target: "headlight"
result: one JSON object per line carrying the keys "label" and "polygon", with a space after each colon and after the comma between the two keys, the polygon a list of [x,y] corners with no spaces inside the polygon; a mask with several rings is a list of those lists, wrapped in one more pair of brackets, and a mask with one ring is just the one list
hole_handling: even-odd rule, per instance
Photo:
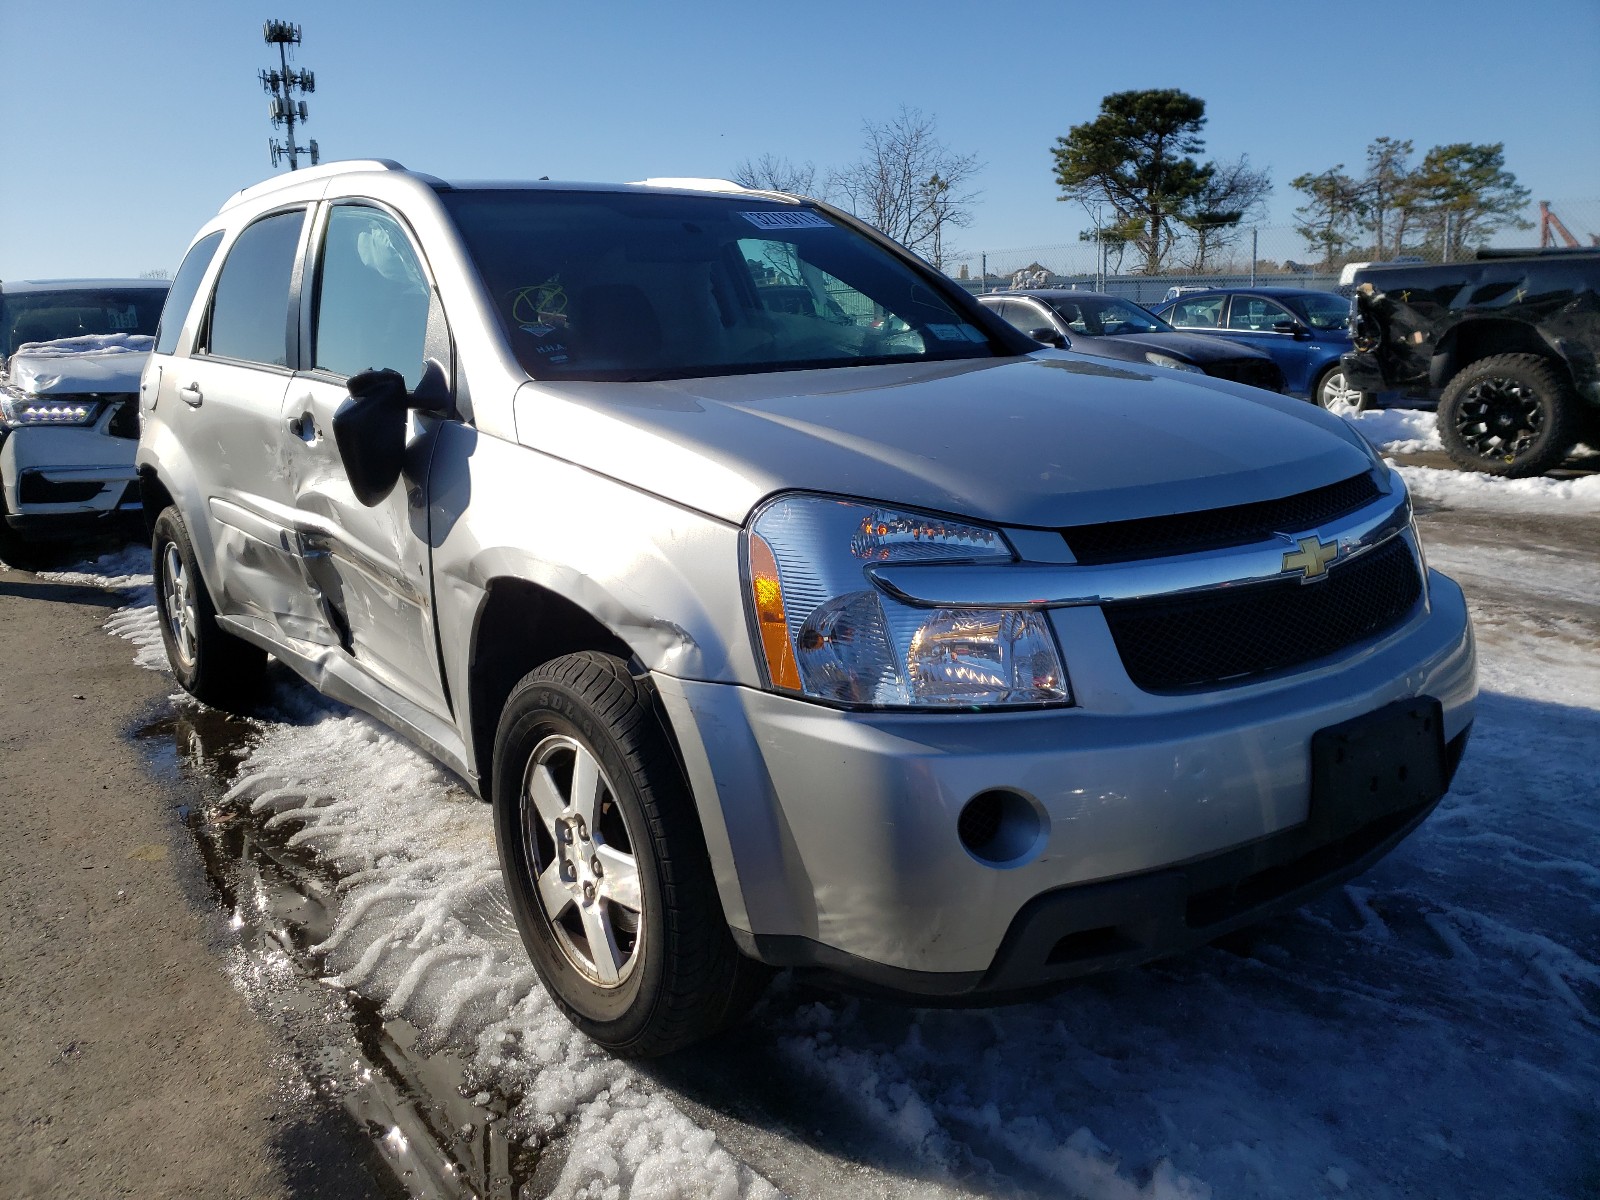
{"label": "headlight", "polygon": [[1144,356],[1147,362],[1151,364],[1172,369],[1196,373],[1204,373],[1200,367],[1179,360],[1171,356],[1151,351],[1147,351]]}
{"label": "headlight", "polygon": [[759,510],[745,532],[745,569],[753,621],[770,683],[777,690],[845,704],[881,707],[979,708],[1071,703],[1055,639],[1042,612],[1019,609],[923,609],[896,601],[876,588],[865,570],[878,563],[1012,560],[1013,552],[999,531],[922,513],[812,495],[790,495],[771,502]]}
{"label": "headlight", "polygon": [[100,414],[101,404],[98,400],[85,400],[79,397],[65,396],[57,398],[0,392],[0,426],[11,429],[27,426],[78,426],[94,424]]}

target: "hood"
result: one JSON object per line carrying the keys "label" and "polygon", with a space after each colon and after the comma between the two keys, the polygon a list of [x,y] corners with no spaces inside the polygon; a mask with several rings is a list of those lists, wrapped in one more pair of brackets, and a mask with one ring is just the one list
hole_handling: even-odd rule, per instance
{"label": "hood", "polygon": [[15,388],[31,394],[130,393],[138,390],[141,373],[155,340],[147,335],[111,334],[87,336],[48,342],[27,343],[11,356],[8,366],[9,383]]}
{"label": "hood", "polygon": [[1243,360],[1270,360],[1270,356],[1254,347],[1222,337],[1178,332],[1155,332],[1151,333],[1124,334],[1094,339],[1095,352],[1106,343],[1119,343],[1176,356],[1196,364]]}
{"label": "hood", "polygon": [[761,498],[786,489],[813,490],[950,513],[1004,525],[1050,527],[1168,514],[1281,497],[1350,477],[1371,467],[1372,455],[1341,419],[1303,402],[1213,379],[1046,350],[1027,358],[769,373],[648,383],[525,384],[514,401],[519,440],[531,447],[737,524]]}

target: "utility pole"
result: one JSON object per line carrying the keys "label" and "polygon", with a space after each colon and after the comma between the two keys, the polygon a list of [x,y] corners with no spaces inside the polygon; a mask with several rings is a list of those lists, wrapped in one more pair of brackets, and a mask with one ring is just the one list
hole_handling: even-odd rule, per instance
{"label": "utility pole", "polygon": [[270,45],[276,44],[280,54],[280,69],[264,69],[258,73],[265,92],[271,96],[270,113],[273,126],[286,128],[286,141],[281,145],[275,137],[268,139],[272,164],[275,168],[286,155],[292,171],[298,168],[298,155],[308,152],[311,164],[316,165],[320,159],[318,144],[313,138],[306,147],[297,146],[295,138],[295,122],[305,123],[309,119],[306,102],[292,98],[296,89],[307,95],[315,91],[314,73],[308,70],[290,71],[287,64],[288,47],[301,44],[301,27],[285,21],[270,20],[263,24],[264,41]]}

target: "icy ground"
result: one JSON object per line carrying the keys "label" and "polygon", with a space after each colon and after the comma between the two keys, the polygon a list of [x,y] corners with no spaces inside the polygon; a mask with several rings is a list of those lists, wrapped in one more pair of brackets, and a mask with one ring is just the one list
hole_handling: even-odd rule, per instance
{"label": "icy ground", "polygon": [[[661,1065],[625,1066],[592,1049],[553,1009],[530,971],[503,904],[487,810],[427,758],[371,721],[286,682],[217,817],[255,809],[337,874],[342,901],[322,969],[462,1053],[472,1088],[511,1099],[517,1133],[549,1147],[551,1194],[564,1197],[922,1196],[1243,1197],[1570,1197],[1600,1194],[1600,528],[1594,486],[1458,478],[1435,488],[1406,471],[1426,510],[1421,522],[1431,564],[1460,578],[1472,599],[1485,684],[1476,731],[1452,793],[1419,832],[1366,875],[1297,912],[1216,947],[1075,986],[1046,1002],[989,1011],[918,1011],[811,992],[783,977],[741,1031]],[[160,669],[162,652],[147,589],[148,555],[135,550],[87,567],[74,578],[135,592],[107,627],[135,643],[141,663]]]}

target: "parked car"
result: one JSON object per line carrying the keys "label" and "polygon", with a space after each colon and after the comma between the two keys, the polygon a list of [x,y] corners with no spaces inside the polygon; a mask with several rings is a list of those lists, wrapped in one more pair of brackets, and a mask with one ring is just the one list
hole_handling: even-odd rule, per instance
{"label": "parked car", "polygon": [[1201,373],[1275,391],[1283,391],[1283,375],[1268,356],[1258,351],[1181,332],[1150,312],[1126,299],[1094,292],[1053,289],[1040,289],[987,294],[977,297],[980,303],[1038,342],[1097,356]]}
{"label": "parked car", "polygon": [[1464,468],[1509,477],[1540,475],[1558,465],[1580,440],[1600,450],[1600,251],[1588,249],[1538,252],[1489,251],[1474,260],[1436,265],[1370,265],[1356,272],[1355,343],[1343,360],[1347,377],[1354,387],[1402,389],[1437,399],[1439,434],[1450,457]]}
{"label": "parked car", "polygon": [[0,549],[16,557],[24,542],[83,532],[139,506],[134,457],[138,428],[137,386],[168,286],[165,280],[71,280],[0,283]]}
{"label": "parked car", "polygon": [[1284,373],[1287,392],[1338,412],[1368,407],[1374,397],[1348,385],[1340,358],[1352,345],[1349,332],[1350,300],[1335,293],[1289,288],[1258,288],[1254,289],[1216,289],[1186,294],[1160,305],[1155,311],[1178,329],[1201,336],[1245,344],[1270,355]]}
{"label": "parked car", "polygon": [[179,682],[206,703],[243,703],[269,652],[318,688],[377,716],[428,750],[492,803],[508,898],[530,956],[554,1001],[583,1031],[621,1055],[664,1053],[736,1020],[774,967],[789,967],[909,997],[995,1001],[1199,944],[1361,871],[1421,822],[1446,790],[1474,717],[1475,655],[1461,589],[1423,564],[1404,483],[1346,421],[1259,388],[1041,348],[876,230],[825,204],[731,186],[453,185],[376,160],[302,169],[240,192],[199,233],[178,272],[144,381],[140,454],[166,655]]}

